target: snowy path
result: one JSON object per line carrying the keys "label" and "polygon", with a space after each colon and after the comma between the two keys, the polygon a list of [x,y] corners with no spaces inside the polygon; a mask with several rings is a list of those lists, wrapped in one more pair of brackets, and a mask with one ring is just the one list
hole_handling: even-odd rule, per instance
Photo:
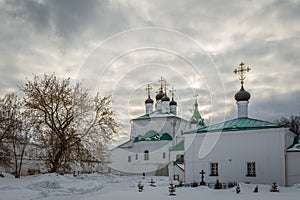
{"label": "snowy path", "polygon": [[[257,199],[267,200],[286,199],[299,199],[300,195],[300,185],[288,188],[280,188],[280,193],[269,193],[270,185],[259,185],[259,193],[253,193],[254,185],[241,183],[241,194],[236,194],[234,188],[225,190],[214,190],[206,187],[186,188],[176,188],[176,196],[169,196],[168,190],[169,182],[167,177],[146,177],[143,180],[142,177],[134,176],[129,177],[123,176],[94,174],[82,175],[75,177],[71,175],[65,175],[49,174],[24,177],[17,179],[5,173],[5,178],[0,178],[0,200],[35,200],[40,199],[75,200],[97,200],[101,199],[108,200],[131,199],[131,200],[176,199],[187,199],[191,200],[206,199],[204,200],[215,199],[229,200],[236,199],[246,200]],[[145,186],[143,192],[137,192],[137,184],[140,180]],[[156,187],[149,186],[149,182],[151,178],[155,180]]]}

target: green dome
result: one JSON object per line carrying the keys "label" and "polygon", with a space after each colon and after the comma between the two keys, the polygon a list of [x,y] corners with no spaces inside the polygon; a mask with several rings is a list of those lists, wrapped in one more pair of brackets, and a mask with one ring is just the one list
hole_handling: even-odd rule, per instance
{"label": "green dome", "polygon": [[167,133],[166,133],[162,134],[162,136],[160,138],[160,140],[172,140],[173,139],[171,135]]}

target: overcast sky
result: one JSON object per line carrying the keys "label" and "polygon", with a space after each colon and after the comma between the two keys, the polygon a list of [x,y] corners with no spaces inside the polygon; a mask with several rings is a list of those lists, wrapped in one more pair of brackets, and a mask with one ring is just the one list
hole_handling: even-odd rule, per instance
{"label": "overcast sky", "polygon": [[162,76],[167,79],[169,88],[176,87],[175,97],[178,104],[178,114],[188,120],[191,116],[191,110],[194,99],[194,93],[198,94],[199,108],[206,121],[236,118],[236,105],[233,97],[240,87],[238,77],[232,72],[242,60],[253,69],[246,74],[245,89],[251,93],[249,108],[250,117],[273,121],[279,118],[299,114],[300,102],[300,1],[263,0],[257,1],[250,0],[230,1],[212,0],[208,1],[192,0],[179,1],[171,0],[155,0],[147,1],[135,0],[112,1],[98,0],[0,0],[0,95],[17,91],[19,86],[25,83],[25,78],[32,78],[33,73],[39,75],[54,73],[60,77],[70,77],[75,80],[83,80],[92,92],[99,90],[105,95],[110,93],[113,97],[113,107],[124,127],[118,138],[120,141],[128,138],[129,130],[128,124],[130,119],[144,114],[145,86],[149,83],[153,85],[152,98],[154,98],[159,85],[158,79]]}

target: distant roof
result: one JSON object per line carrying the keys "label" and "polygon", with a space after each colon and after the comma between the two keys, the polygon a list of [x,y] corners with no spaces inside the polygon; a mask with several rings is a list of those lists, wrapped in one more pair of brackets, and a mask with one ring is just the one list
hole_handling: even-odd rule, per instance
{"label": "distant roof", "polygon": [[237,119],[230,120],[220,123],[209,126],[207,126],[200,128],[199,129],[187,132],[184,134],[193,133],[203,133],[208,132],[223,131],[221,132],[230,131],[234,131],[249,130],[262,129],[275,128],[279,128],[284,127],[278,124],[261,120],[257,119],[249,118],[235,118]]}
{"label": "distant roof", "polygon": [[185,120],[177,116],[172,113],[168,112],[170,113],[162,113],[162,111],[161,110],[157,110],[149,114],[145,114],[136,118],[132,119],[133,120],[142,120],[146,119],[159,118],[177,118],[183,120]]}
{"label": "distant roof", "polygon": [[184,149],[184,140],[180,142],[176,145],[170,148],[170,151],[183,151]]}
{"label": "distant roof", "polygon": [[300,136],[298,136],[300,135],[296,136],[292,145],[290,145],[292,146],[288,148],[288,151],[300,151]]}

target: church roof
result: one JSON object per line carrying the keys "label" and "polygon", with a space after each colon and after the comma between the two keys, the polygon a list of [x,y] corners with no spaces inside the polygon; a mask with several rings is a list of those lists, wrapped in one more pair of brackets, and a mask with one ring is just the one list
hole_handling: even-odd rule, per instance
{"label": "church roof", "polygon": [[184,151],[184,140],[183,140],[176,145],[172,147],[170,147],[170,151]]}
{"label": "church roof", "polygon": [[134,143],[142,141],[158,141],[167,140],[171,141],[173,139],[171,135],[168,133],[164,133],[161,135],[155,131],[153,130],[148,131],[144,136],[139,135],[137,136],[133,139],[133,143]]}
{"label": "church roof", "polygon": [[145,114],[136,118],[132,119],[133,120],[142,120],[156,118],[177,118],[183,120],[185,120],[177,116],[170,112],[168,113],[162,113],[162,111],[161,110],[157,110],[149,114]]}
{"label": "church roof", "polygon": [[248,130],[263,129],[274,128],[278,128],[282,127],[281,125],[270,122],[265,121],[257,119],[249,118],[235,118],[237,119],[230,120],[220,123],[209,126],[206,126],[202,128],[188,132],[185,133],[203,133],[208,132],[223,131],[221,132],[230,131],[235,131]]}

